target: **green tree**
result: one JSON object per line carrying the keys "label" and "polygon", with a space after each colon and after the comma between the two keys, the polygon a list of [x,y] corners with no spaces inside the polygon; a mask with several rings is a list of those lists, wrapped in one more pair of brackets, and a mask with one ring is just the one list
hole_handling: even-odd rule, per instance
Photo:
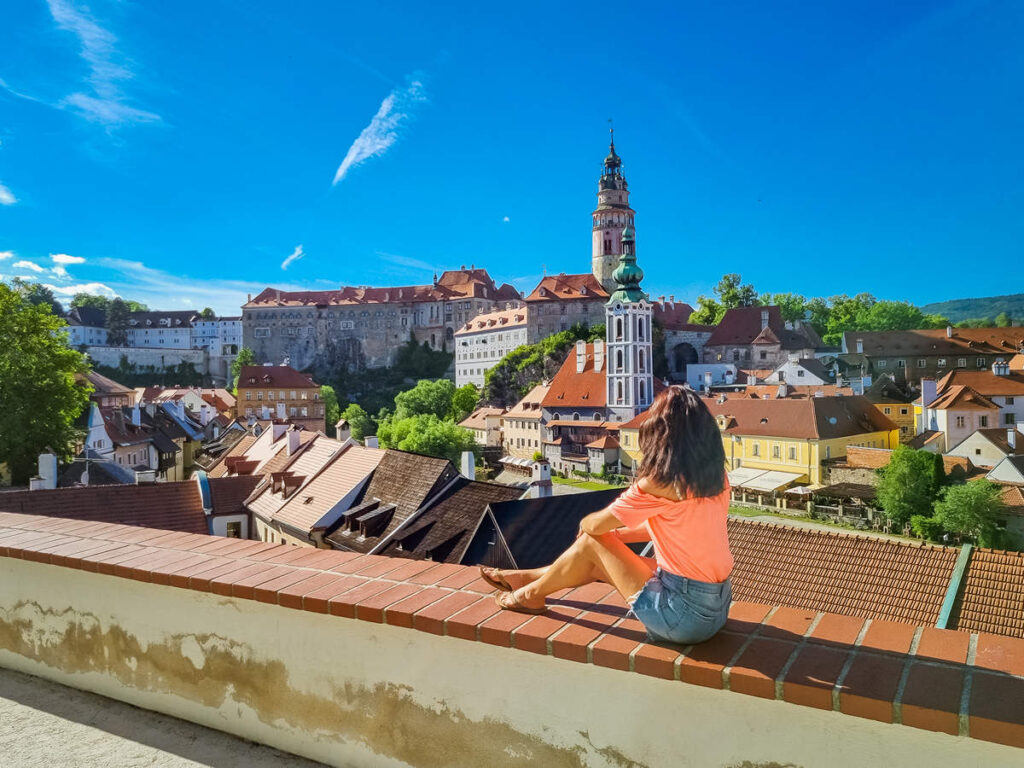
{"label": "green tree", "polygon": [[341,411],[337,397],[333,387],[326,385],[321,385],[320,393],[320,397],[325,409],[325,418],[327,435],[335,436],[335,425],[339,420]]}
{"label": "green tree", "polygon": [[80,292],[71,297],[70,308],[89,307],[105,311],[108,309],[111,301],[108,297]]}
{"label": "green tree", "polygon": [[810,322],[812,326],[820,336],[824,336],[826,332],[829,319],[831,313],[831,309],[828,301],[821,297],[816,297],[806,301],[806,310],[809,314],[810,318]]}
{"label": "green tree", "polygon": [[689,322],[702,325],[715,325],[720,322],[725,313],[726,309],[713,298],[703,295],[699,295],[697,301],[697,307],[689,318]]}
{"label": "green tree", "polygon": [[944,474],[941,456],[925,451],[918,451],[901,444],[893,452],[888,465],[879,470],[880,480],[877,489],[877,500],[888,518],[901,527],[907,524],[914,515],[931,516],[934,502],[944,479]]}
{"label": "green tree", "polygon": [[127,346],[127,330],[129,326],[129,310],[125,301],[120,298],[114,298],[107,309],[106,314],[105,326],[108,332],[107,337],[107,343],[111,346]]}
{"label": "green tree", "polygon": [[758,293],[751,284],[741,284],[742,276],[734,272],[723,276],[713,289],[721,305],[726,309],[739,307],[752,306],[758,303]]}
{"label": "green tree", "polygon": [[139,301],[128,299],[130,300],[125,300],[125,304],[129,312],[149,312],[149,306]]}
{"label": "green tree", "polygon": [[63,315],[63,307],[56,299],[52,290],[42,284],[31,282],[15,277],[12,281],[13,288],[29,303],[36,306],[45,306],[53,315]]}
{"label": "green tree", "polygon": [[431,414],[440,419],[450,418],[453,408],[453,399],[456,389],[453,383],[447,379],[439,379],[434,381],[424,380],[419,381],[413,388],[400,393],[394,399],[395,404],[394,419],[401,420],[420,415]]}
{"label": "green tree", "polygon": [[199,314],[200,318],[204,320],[215,320],[217,316],[213,309],[209,307],[205,307]]}
{"label": "green tree", "polygon": [[803,320],[808,310],[808,301],[804,296],[792,293],[777,293],[773,294],[767,293],[759,296],[759,303],[766,306],[778,306],[783,320],[790,321]]}
{"label": "green tree", "polygon": [[1011,327],[1013,323],[1011,316],[1005,311],[998,314],[995,319],[995,327]]}
{"label": "green tree", "polygon": [[242,367],[255,364],[255,356],[253,350],[246,347],[242,347],[231,365],[232,386],[235,394],[237,395],[237,380]]}
{"label": "green tree", "polygon": [[452,421],[439,419],[434,413],[424,413],[401,419],[387,419],[379,424],[377,435],[382,446],[449,459],[458,467],[462,452],[471,450],[475,454],[479,449],[470,431],[460,427]]}
{"label": "green tree", "polygon": [[75,375],[86,373],[86,358],[68,345],[65,322],[51,312],[49,306],[33,304],[17,290],[0,282],[0,462],[8,464],[14,483],[23,484],[33,475],[39,453],[50,450],[65,458],[70,455],[77,432],[73,424],[88,403],[89,389],[76,383]]}
{"label": "green tree", "polygon": [[971,538],[985,546],[991,546],[997,543],[999,536],[998,520],[1006,514],[1006,508],[1001,496],[1002,488],[986,478],[944,488],[940,499],[935,504],[935,520],[941,524],[944,529],[952,533]]}
{"label": "green tree", "polygon": [[919,514],[911,515],[910,522],[910,526],[913,534],[921,538],[937,542],[942,540],[945,530],[940,522],[933,517]]}
{"label": "green tree", "polygon": [[468,383],[456,389],[452,397],[452,405],[450,418],[457,423],[463,420],[476,409],[480,393],[478,388],[473,383]]}
{"label": "green tree", "polygon": [[360,405],[354,403],[349,405],[341,412],[340,417],[349,423],[352,438],[356,440],[363,440],[366,436],[375,434],[376,430],[376,425],[371,417]]}
{"label": "green tree", "polygon": [[864,326],[865,314],[877,300],[870,294],[862,293],[852,298],[844,294],[832,297],[828,300],[829,310],[823,340],[826,344],[837,345],[841,344],[843,335],[846,331],[859,330],[868,330]]}

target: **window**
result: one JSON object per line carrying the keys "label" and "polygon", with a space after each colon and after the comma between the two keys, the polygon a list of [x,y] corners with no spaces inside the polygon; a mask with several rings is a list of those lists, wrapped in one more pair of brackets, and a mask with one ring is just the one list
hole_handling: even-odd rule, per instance
{"label": "window", "polygon": [[906,361],[903,359],[898,359],[896,362],[897,367],[900,368],[905,368],[906,366]]}
{"label": "window", "polygon": [[639,384],[639,401],[642,405],[646,400],[646,391],[645,382],[641,381]]}
{"label": "window", "polygon": [[883,368],[887,367],[887,361],[885,360],[878,360],[877,363],[877,367],[879,368]]}
{"label": "window", "polygon": [[986,359],[983,357],[978,357],[976,363],[978,368],[985,368],[986,366]]}
{"label": "window", "polygon": [[290,398],[291,400],[295,400],[296,398],[296,392],[295,390],[291,390],[290,393]]}
{"label": "window", "polygon": [[273,390],[269,390],[267,394],[268,394],[268,399],[270,400],[274,400],[275,398],[275,393]]}
{"label": "window", "polygon": [[759,354],[759,359],[763,361],[767,359],[767,351],[762,350]]}
{"label": "window", "polygon": [[780,446],[776,444],[777,445],[773,445],[772,452],[772,457],[775,459],[779,459],[781,456],[781,450]]}
{"label": "window", "polygon": [[923,368],[927,366],[927,360],[922,358],[917,360],[917,367],[922,368]]}
{"label": "window", "polygon": [[1014,405],[1015,401],[1013,396],[1007,396],[1005,399],[1005,404],[1008,405]]}
{"label": "window", "polygon": [[959,367],[966,367],[967,365],[967,359],[965,358],[958,358],[957,365]]}
{"label": "window", "polygon": [[755,458],[760,456],[760,444],[756,442],[752,444],[752,454]]}
{"label": "window", "polygon": [[261,401],[262,399],[263,401],[263,391],[261,390],[262,391],[257,391],[257,400]]}
{"label": "window", "polygon": [[939,358],[937,361],[937,365],[940,367],[945,367],[946,365],[946,359],[944,358]]}
{"label": "window", "polygon": [[1015,415],[1012,413],[1006,413],[1004,416],[1004,424],[1008,426],[1015,426]]}
{"label": "window", "polygon": [[882,412],[886,415],[890,415],[891,413],[891,408],[889,407],[884,407]]}
{"label": "window", "polygon": [[231,538],[241,538],[241,521],[233,521],[226,524],[226,537]]}
{"label": "window", "polygon": [[250,391],[246,391],[246,395],[245,399],[248,401],[252,399],[252,392]]}
{"label": "window", "polygon": [[279,394],[279,398],[280,400],[284,400],[285,398],[285,393],[284,391],[280,391]]}
{"label": "window", "polygon": [[965,427],[965,417],[961,416],[955,416],[955,423],[958,428],[962,428]]}
{"label": "window", "polygon": [[900,408],[900,415],[904,415],[905,416],[909,414],[909,409],[904,407],[905,408]]}
{"label": "window", "polygon": [[979,417],[979,428],[988,428],[988,415],[983,415]]}
{"label": "window", "polygon": [[785,372],[783,371],[779,371],[778,374],[778,379],[781,383],[785,381]]}
{"label": "window", "polygon": [[791,446],[788,450],[788,456],[789,460],[793,461],[797,461],[797,450],[795,446]]}

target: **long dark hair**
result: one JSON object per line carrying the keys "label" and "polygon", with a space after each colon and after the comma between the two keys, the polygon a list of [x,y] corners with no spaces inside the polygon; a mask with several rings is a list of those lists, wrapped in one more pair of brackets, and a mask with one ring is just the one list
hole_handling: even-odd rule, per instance
{"label": "long dark hair", "polygon": [[658,395],[648,412],[648,417],[639,430],[639,448],[643,455],[637,478],[648,478],[661,485],[672,487],[680,498],[716,496],[725,488],[725,455],[720,431],[712,415],[695,391],[690,388],[676,385],[668,388]]}

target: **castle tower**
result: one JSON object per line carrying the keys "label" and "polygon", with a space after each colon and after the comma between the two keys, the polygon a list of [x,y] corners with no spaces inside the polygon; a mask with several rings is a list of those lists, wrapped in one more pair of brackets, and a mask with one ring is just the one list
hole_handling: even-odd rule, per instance
{"label": "castle tower", "polygon": [[610,294],[617,287],[612,274],[618,266],[623,232],[626,227],[633,228],[635,212],[630,208],[628,185],[622,171],[622,162],[615,150],[612,130],[609,155],[604,159],[603,171],[599,181],[598,205],[593,213],[592,244],[592,270],[595,277]]}
{"label": "castle tower", "polygon": [[639,287],[644,273],[636,264],[634,231],[632,225],[626,225],[622,231],[618,264],[612,275],[615,288],[606,306],[607,366],[607,406],[609,411],[623,420],[630,420],[651,405],[653,399],[652,315],[653,307],[648,297]]}

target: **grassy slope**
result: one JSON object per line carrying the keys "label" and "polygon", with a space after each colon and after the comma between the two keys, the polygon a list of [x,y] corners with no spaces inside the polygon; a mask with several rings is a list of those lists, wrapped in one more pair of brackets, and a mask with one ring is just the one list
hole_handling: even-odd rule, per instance
{"label": "grassy slope", "polygon": [[922,311],[929,314],[940,314],[955,322],[969,319],[989,317],[993,318],[1001,312],[1006,312],[1019,323],[1024,317],[1024,293],[999,296],[961,299],[933,303],[922,306]]}

